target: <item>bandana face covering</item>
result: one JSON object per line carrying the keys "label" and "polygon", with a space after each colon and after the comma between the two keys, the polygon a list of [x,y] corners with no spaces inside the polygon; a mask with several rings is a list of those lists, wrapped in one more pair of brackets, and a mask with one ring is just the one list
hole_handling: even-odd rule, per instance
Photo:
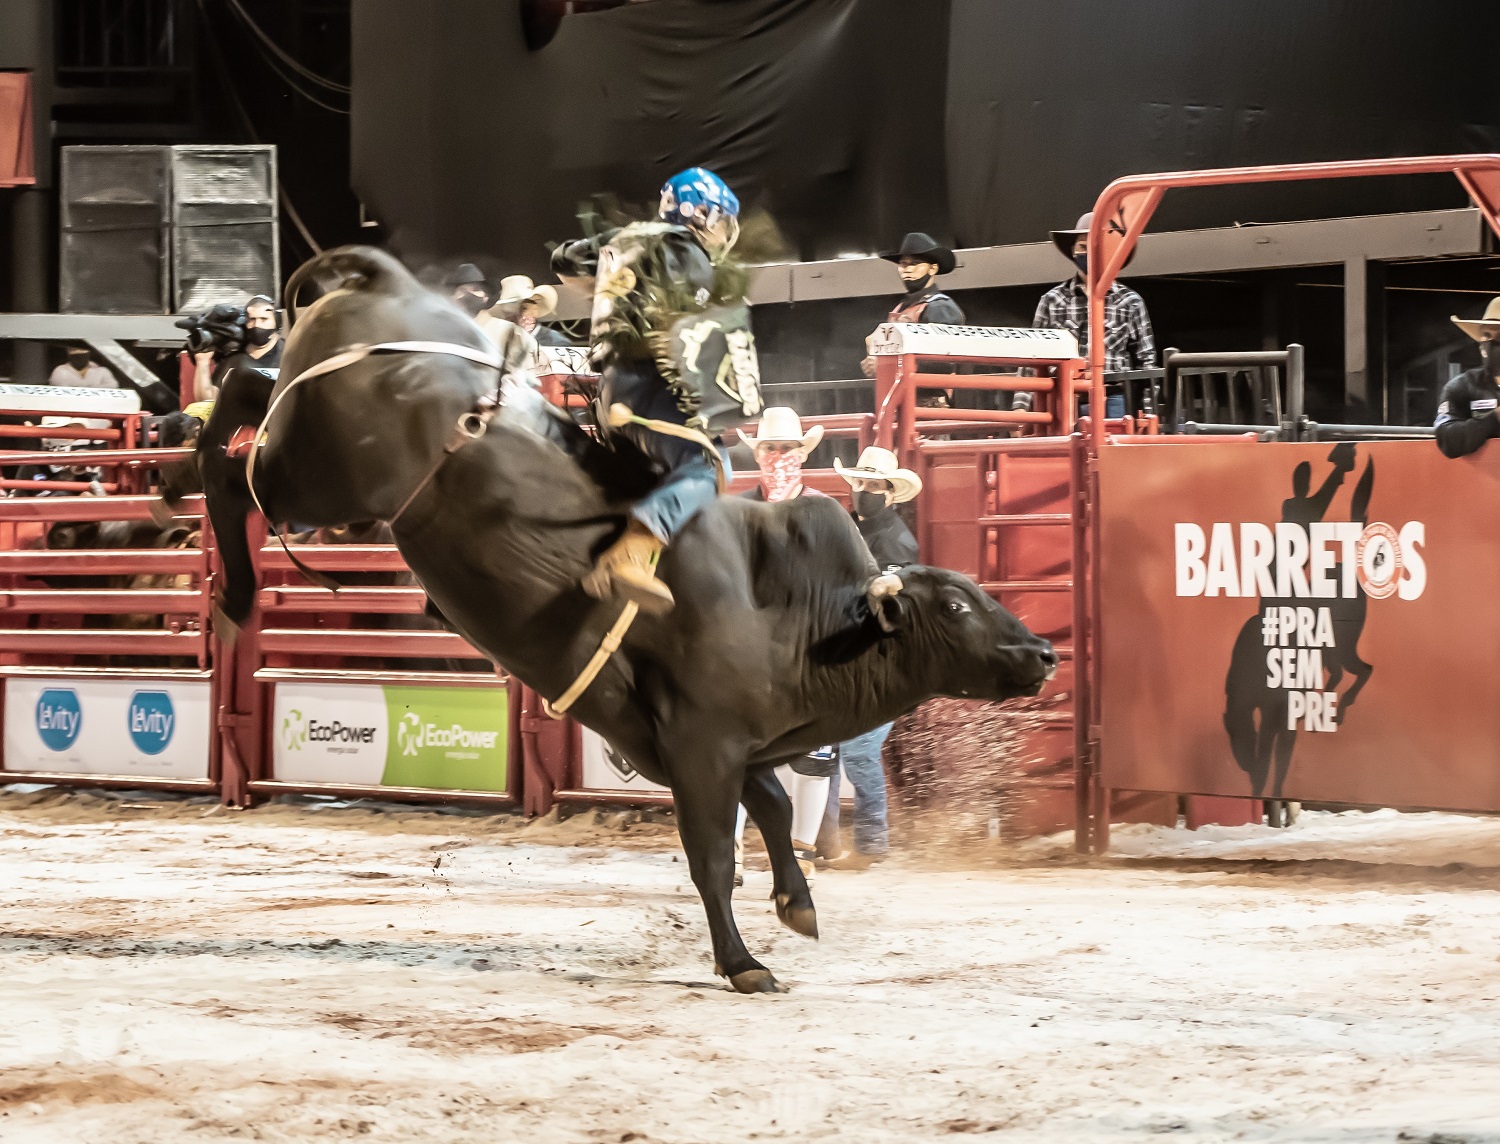
{"label": "bandana face covering", "polygon": [[804,459],[801,450],[778,452],[765,450],[758,461],[761,474],[761,486],[766,502],[777,502],[790,498],[801,487],[801,473]]}

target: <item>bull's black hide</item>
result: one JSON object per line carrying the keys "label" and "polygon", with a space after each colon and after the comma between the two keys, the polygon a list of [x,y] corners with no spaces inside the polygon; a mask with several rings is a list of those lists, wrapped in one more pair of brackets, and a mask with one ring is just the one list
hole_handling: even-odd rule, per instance
{"label": "bull's black hide", "polygon": [[[772,766],[865,731],[937,694],[996,699],[1035,693],[1057,665],[1053,650],[963,576],[935,568],[908,568],[894,597],[871,587],[877,571],[851,520],[830,500],[809,497],[776,506],[723,497],[688,523],[664,554],[659,570],[679,603],[665,618],[640,617],[571,713],[602,735],[644,776],[671,786],[692,876],[705,902],[718,969],[742,992],[775,989],[776,981],[747,951],[731,917],[735,805],[742,800],[766,837],[778,914],[795,931],[816,936],[816,913],[791,849],[789,804]],[[450,354],[379,354],[300,384],[275,406],[255,469],[256,490],[272,519],[318,526],[392,517],[397,546],[446,621],[523,682],[554,700],[573,682],[619,614],[619,603],[592,601],[577,585],[596,554],[623,531],[627,506],[653,478],[640,455],[600,445],[524,385],[507,389],[503,408],[481,438],[442,459],[456,421],[497,388],[494,370]],[[485,335],[445,299],[423,290],[398,263],[377,251],[353,247],[321,256],[292,276],[289,298],[311,277],[332,275],[338,287],[309,307],[289,335],[278,393],[311,366],[353,345],[417,338],[487,349]],[[244,540],[249,501],[242,463],[224,457],[226,403],[220,402],[200,444],[199,467],[226,569],[222,607],[229,622],[245,618],[253,598],[253,574]]]}

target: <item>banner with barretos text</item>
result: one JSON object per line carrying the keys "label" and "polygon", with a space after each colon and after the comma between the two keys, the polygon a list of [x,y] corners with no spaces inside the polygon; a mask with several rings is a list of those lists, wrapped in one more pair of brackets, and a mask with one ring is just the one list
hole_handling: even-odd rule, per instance
{"label": "banner with barretos text", "polygon": [[1457,461],[1444,458],[1431,441],[1322,444],[1211,443],[1107,446],[1101,459],[1101,628],[1104,782],[1110,787],[1379,805],[1500,811],[1500,449]]}

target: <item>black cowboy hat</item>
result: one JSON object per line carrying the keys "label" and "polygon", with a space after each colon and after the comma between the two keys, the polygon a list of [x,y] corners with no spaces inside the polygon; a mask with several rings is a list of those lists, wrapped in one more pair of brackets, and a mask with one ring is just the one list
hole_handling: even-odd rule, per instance
{"label": "black cowboy hat", "polygon": [[462,263],[445,279],[445,285],[452,287],[464,285],[483,285],[486,281],[484,273],[475,265],[471,263]]}
{"label": "black cowboy hat", "polygon": [[930,235],[920,232],[911,232],[905,236],[898,250],[882,252],[879,257],[888,261],[897,262],[904,256],[923,259],[937,264],[940,276],[950,273],[955,269],[956,261],[953,251],[938,244]]}
{"label": "black cowboy hat", "polygon": [[[1075,244],[1078,237],[1087,235],[1092,221],[1092,212],[1087,212],[1080,216],[1073,229],[1067,230],[1054,230],[1049,232],[1051,240],[1063,256],[1071,261]],[[1129,265],[1137,251],[1133,247],[1124,265]]]}

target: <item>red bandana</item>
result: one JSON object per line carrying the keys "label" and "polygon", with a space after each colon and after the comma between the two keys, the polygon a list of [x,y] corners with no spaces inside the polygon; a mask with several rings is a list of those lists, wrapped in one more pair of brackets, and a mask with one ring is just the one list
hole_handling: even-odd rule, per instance
{"label": "red bandana", "polygon": [[785,452],[764,452],[759,460],[762,493],[767,502],[777,502],[796,496],[801,487],[801,474],[804,458],[800,450]]}

